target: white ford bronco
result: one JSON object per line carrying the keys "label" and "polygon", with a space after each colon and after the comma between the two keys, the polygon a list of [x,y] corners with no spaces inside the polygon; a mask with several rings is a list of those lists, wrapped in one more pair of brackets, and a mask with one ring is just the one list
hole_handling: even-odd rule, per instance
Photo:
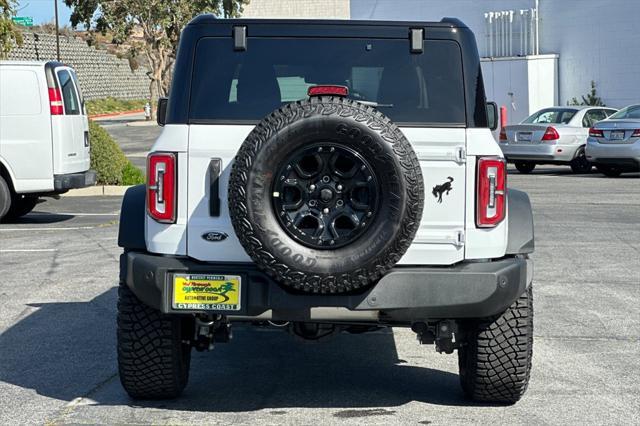
{"label": "white ford bronco", "polygon": [[169,98],[159,101],[158,122],[165,127],[148,156],[147,185],[130,188],[123,199],[119,236],[122,253],[118,309],[118,355],[120,378],[125,389],[133,398],[171,398],[179,395],[188,382],[191,349],[207,350],[230,340],[232,323],[279,327],[313,341],[332,333],[372,331],[384,327],[411,327],[421,344],[433,344],[440,353],[458,352],[461,384],[465,394],[477,401],[515,403],[526,390],[531,368],[533,327],[532,290],[533,219],[527,195],[507,188],[505,161],[491,131],[495,126],[496,106],[486,101],[474,34],[459,20],[446,18],[439,22],[301,21],[289,20],[223,20],[207,14],[194,19],[182,33]]}

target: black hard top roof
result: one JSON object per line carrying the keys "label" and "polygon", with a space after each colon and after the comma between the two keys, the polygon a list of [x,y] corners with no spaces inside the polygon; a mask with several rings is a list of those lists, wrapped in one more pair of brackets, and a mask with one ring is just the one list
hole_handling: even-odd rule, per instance
{"label": "black hard top roof", "polygon": [[249,18],[227,19],[220,19],[212,14],[205,14],[195,17],[188,25],[235,25],[248,24],[269,25],[299,25],[297,24],[312,25],[359,26],[381,26],[422,27],[469,28],[457,18],[445,17],[439,22],[431,21],[391,21],[369,20],[357,20],[319,19],[263,19]]}

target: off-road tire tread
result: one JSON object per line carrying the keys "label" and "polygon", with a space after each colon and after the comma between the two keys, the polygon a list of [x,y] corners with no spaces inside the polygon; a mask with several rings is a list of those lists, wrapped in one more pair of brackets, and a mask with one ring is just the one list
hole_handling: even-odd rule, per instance
{"label": "off-road tire tread", "polygon": [[483,402],[511,404],[517,402],[527,390],[532,362],[533,328],[532,288],[530,287],[501,315],[472,323],[467,330],[466,346],[459,350],[460,379],[463,390],[468,397],[474,400]]}
{"label": "off-road tire tread", "polygon": [[[419,161],[409,142],[397,126],[388,117],[371,107],[345,98],[326,96],[290,103],[276,110],[260,122],[249,135],[238,152],[232,167],[228,193],[231,219],[235,232],[246,251],[260,269],[273,278],[285,285],[304,292],[321,293],[342,293],[365,287],[378,280],[397,263],[412,243],[420,223],[424,201],[424,186]],[[405,180],[406,203],[407,207],[404,221],[392,245],[366,264],[351,273],[335,274],[314,274],[302,271],[278,261],[264,246],[256,235],[253,224],[247,216],[247,193],[248,177],[255,158],[268,139],[282,128],[299,119],[312,115],[350,117],[380,134],[384,140],[391,144],[402,168],[401,174]]]}
{"label": "off-road tire tread", "polygon": [[190,363],[190,348],[185,349],[181,336],[181,317],[166,315],[147,306],[136,297],[126,284],[121,283],[118,292],[117,335],[119,376],[123,387],[133,399],[161,399],[174,398],[180,395],[187,383]]}

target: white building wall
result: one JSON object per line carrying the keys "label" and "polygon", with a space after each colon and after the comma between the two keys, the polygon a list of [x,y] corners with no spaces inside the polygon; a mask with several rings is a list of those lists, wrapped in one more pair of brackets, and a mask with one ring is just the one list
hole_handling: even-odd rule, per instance
{"label": "white building wall", "polygon": [[349,19],[350,15],[350,5],[349,0],[252,0],[244,8],[242,17],[247,18],[299,18]]}
{"label": "white building wall", "polygon": [[[590,81],[595,80],[598,93],[608,106],[619,107],[640,101],[640,31],[638,27],[640,20],[640,0],[539,0],[540,16],[540,53],[559,53],[558,73],[559,83],[559,103],[563,105],[574,97],[579,98],[590,90]],[[481,52],[485,42],[484,12],[492,11],[527,9],[535,7],[533,0],[351,0],[351,19],[439,21],[443,16],[458,17],[475,32]]]}

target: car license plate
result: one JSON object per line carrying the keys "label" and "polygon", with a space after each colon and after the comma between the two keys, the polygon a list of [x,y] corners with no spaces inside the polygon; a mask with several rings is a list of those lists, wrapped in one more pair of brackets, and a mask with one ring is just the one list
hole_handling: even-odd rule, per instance
{"label": "car license plate", "polygon": [[173,278],[173,296],[172,305],[174,309],[197,310],[215,310],[236,311],[241,309],[241,277],[234,275],[185,274],[175,274]]}
{"label": "car license plate", "polygon": [[620,140],[624,139],[625,132],[623,131],[611,131],[610,135],[610,139],[613,140]]}
{"label": "car license plate", "polygon": [[531,142],[532,138],[532,133],[530,132],[520,132],[517,137],[517,141],[522,142]]}

